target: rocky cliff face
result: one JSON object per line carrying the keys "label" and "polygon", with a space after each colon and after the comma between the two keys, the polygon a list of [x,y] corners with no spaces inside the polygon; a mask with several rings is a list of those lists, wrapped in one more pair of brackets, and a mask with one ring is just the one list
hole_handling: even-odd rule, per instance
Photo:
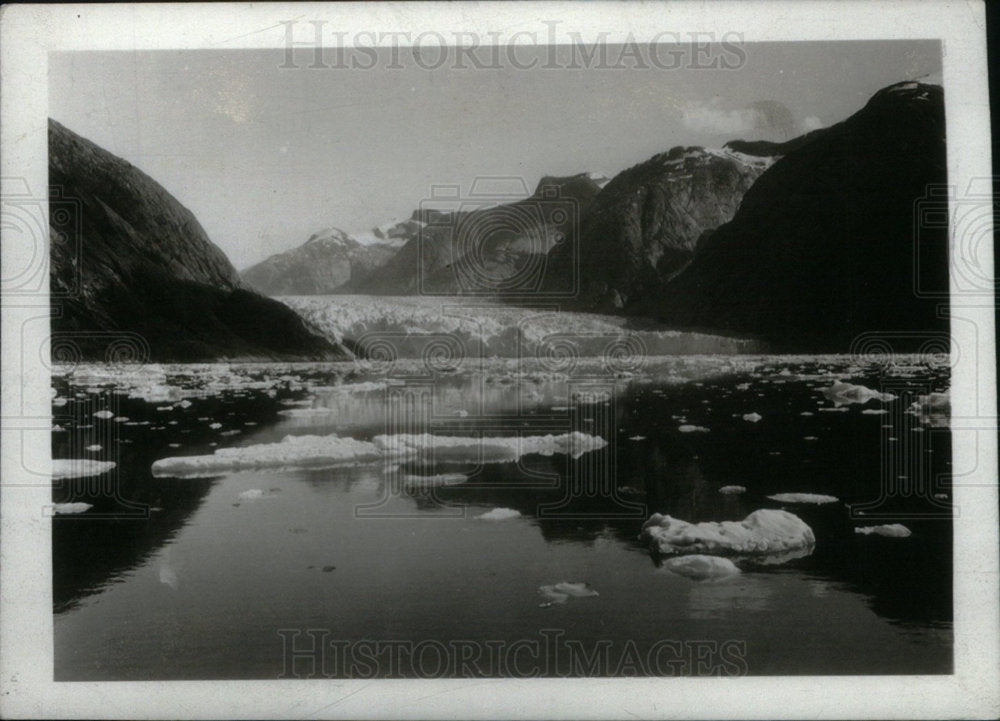
{"label": "rocky cliff face", "polygon": [[[947,231],[942,228],[915,228],[915,211],[930,185],[946,183],[945,126],[942,88],[908,81],[879,91],[862,110],[840,124],[816,132],[766,171],[746,194],[735,217],[699,245],[689,265],[667,284],[657,305],[658,317],[679,327],[755,335],[791,349],[846,350],[857,335],[867,331],[911,331],[925,333],[948,328],[937,299],[917,296],[918,288],[946,289],[948,277]],[[919,256],[920,277],[914,275]]]}
{"label": "rocky cliff face", "polygon": [[575,245],[578,239],[580,219],[607,179],[589,173],[574,176],[542,178],[531,197],[511,202],[498,204],[496,195],[471,194],[467,199],[457,202],[454,210],[420,208],[406,221],[378,230],[384,237],[404,240],[405,244],[389,262],[352,287],[355,292],[378,294],[467,294],[504,296],[531,296],[542,288],[548,274],[547,257],[552,248],[562,244]]}
{"label": "rocky cliff face", "polygon": [[611,180],[583,215],[580,242],[575,246],[568,245],[554,249],[550,259],[549,291],[572,292],[574,263],[579,267],[575,304],[589,310],[642,312],[650,302],[655,303],[664,284],[689,262],[702,235],[731,219],[748,189],[784,149],[770,143],[767,147],[752,145],[738,150],[729,146],[720,150],[697,147],[675,147],[619,174]]}
{"label": "rocky cliff face", "polygon": [[298,295],[333,294],[345,292],[349,286],[360,283],[373,270],[383,265],[398,252],[402,242],[392,240],[363,244],[342,230],[330,228],[313,235],[303,246],[272,256],[242,272],[242,278],[250,286],[266,295]]}
{"label": "rocky cliff face", "polygon": [[[82,358],[105,359],[109,344],[124,334],[148,346],[150,360],[181,361],[226,358],[343,358],[347,353],[312,331],[290,308],[246,289],[222,251],[211,243],[195,217],[160,185],[133,166],[50,119],[49,124],[49,181],[61,199],[50,207],[50,280],[54,303],[52,326],[55,339]],[[76,216],[70,223],[57,215],[68,211]]]}

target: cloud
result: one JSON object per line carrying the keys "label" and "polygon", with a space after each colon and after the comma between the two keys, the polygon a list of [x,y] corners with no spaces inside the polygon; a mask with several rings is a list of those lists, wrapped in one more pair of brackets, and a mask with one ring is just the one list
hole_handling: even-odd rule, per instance
{"label": "cloud", "polygon": [[717,98],[710,102],[691,102],[682,106],[682,123],[687,130],[712,135],[727,136],[731,139],[756,137],[778,140],[785,140],[825,126],[817,116],[808,116],[797,122],[788,107],[776,101],[757,101],[746,107],[734,109],[724,109]]}
{"label": "cloud", "polygon": [[682,122],[685,128],[692,131],[721,135],[735,135],[745,133],[756,129],[760,122],[760,112],[752,108],[743,108],[732,110],[727,110],[720,108],[718,100],[714,100],[710,103],[694,102],[685,104],[682,108]]}
{"label": "cloud", "polygon": [[808,132],[814,130],[824,127],[823,123],[817,116],[808,116],[803,119],[801,124],[804,132]]}

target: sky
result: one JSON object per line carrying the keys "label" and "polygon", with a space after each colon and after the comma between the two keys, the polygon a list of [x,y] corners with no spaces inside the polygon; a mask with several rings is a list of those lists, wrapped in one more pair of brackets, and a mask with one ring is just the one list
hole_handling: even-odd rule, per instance
{"label": "sky", "polygon": [[[433,196],[435,186],[456,185],[466,195],[477,177],[517,178],[530,193],[543,176],[595,172],[611,176],[675,145],[719,146],[733,138],[781,140],[841,121],[861,108],[877,90],[897,81],[921,78],[940,83],[941,57],[937,41],[746,43],[739,55],[717,47],[714,54],[735,69],[697,67],[697,62],[646,64],[645,68],[569,67],[570,61],[525,70],[503,61],[498,68],[456,67],[456,62],[417,61],[398,52],[394,61],[385,52],[362,59],[373,68],[309,67],[311,55],[298,59],[296,68],[283,67],[284,50],[53,52],[49,65],[50,117],[145,171],[194,213],[209,235],[239,269],[305,242],[312,233],[331,226],[358,233],[406,216]],[[518,66],[547,49],[519,48]]]}

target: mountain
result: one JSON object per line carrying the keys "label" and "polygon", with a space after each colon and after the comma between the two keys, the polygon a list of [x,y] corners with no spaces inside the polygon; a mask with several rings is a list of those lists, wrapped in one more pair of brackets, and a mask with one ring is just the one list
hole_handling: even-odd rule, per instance
{"label": "mountain", "polygon": [[151,361],[184,361],[222,359],[341,358],[349,354],[312,331],[290,308],[247,289],[222,251],[211,242],[195,217],[160,185],[132,165],[49,119],[49,178],[54,191],[50,211],[50,280],[54,309],[52,323],[55,343],[75,357],[101,360],[123,351],[112,349],[117,338],[137,357],[145,357],[144,342]]}
{"label": "mountain", "polygon": [[386,295],[431,294],[479,294],[501,296],[531,296],[541,288],[547,273],[547,255],[552,248],[560,244],[575,245],[582,216],[607,179],[595,174],[583,173],[566,177],[543,177],[530,197],[501,203],[512,195],[474,187],[467,198],[453,201],[454,209],[420,208],[406,221],[378,229],[377,235],[406,242],[391,260],[360,282],[351,286],[354,292]]}
{"label": "mountain", "polygon": [[946,183],[944,100],[942,87],[905,81],[877,92],[862,110],[841,123],[818,131],[774,164],[748,190],[735,216],[699,244],[689,265],[667,284],[656,304],[657,316],[676,327],[753,335],[794,350],[845,350],[863,332],[911,333],[916,346],[931,333],[947,329],[947,313],[938,313],[940,300],[919,295],[917,290],[948,288],[948,244],[946,224],[916,228],[913,218],[930,186]]}
{"label": "mountain", "polygon": [[241,277],[245,283],[266,295],[299,295],[332,294],[344,292],[346,285],[358,283],[372,271],[385,263],[397,253],[401,245],[399,241],[386,240],[364,244],[338,228],[329,228],[311,236],[305,244],[289,251],[274,255],[242,272]]}
{"label": "mountain", "polygon": [[748,189],[785,148],[777,144],[731,148],[675,147],[616,175],[599,194],[583,216],[579,245],[564,245],[551,251],[547,291],[575,295],[573,304],[583,309],[610,312],[627,308],[632,311],[656,300],[664,282],[686,265],[702,235],[731,219]]}

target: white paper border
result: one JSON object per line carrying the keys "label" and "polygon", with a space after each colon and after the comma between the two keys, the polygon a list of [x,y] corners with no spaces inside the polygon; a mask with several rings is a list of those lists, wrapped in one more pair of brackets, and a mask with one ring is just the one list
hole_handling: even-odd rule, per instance
{"label": "white paper border", "polygon": [[[39,323],[24,323],[48,312],[46,295],[3,299],[2,465],[0,473],[0,717],[229,718],[487,718],[994,718],[1000,715],[998,605],[997,439],[993,308],[991,298],[952,296],[953,335],[960,352],[952,384],[954,428],[954,467],[978,469],[954,489],[953,500],[962,513],[955,525],[955,674],[951,676],[806,677],[752,677],[733,679],[659,679],[290,681],[53,683],[50,523],[40,509],[50,503],[49,487],[15,487],[23,458],[48,459],[49,435],[29,429],[50,414],[49,376],[42,366],[22,362],[21,350],[44,342]],[[6,5],[3,10],[0,34],[2,176],[26,179],[31,188],[47,189],[47,52],[52,50],[283,47],[283,20],[326,20],[340,30],[439,31],[543,30],[542,20],[559,19],[561,31],[575,30],[588,39],[609,31],[608,41],[649,37],[660,31],[742,32],[745,41],[936,38],[943,40],[950,184],[960,189],[991,174],[984,7],[978,2],[773,2],[340,4]],[[3,244],[3,264],[23,262],[24,249]]]}

